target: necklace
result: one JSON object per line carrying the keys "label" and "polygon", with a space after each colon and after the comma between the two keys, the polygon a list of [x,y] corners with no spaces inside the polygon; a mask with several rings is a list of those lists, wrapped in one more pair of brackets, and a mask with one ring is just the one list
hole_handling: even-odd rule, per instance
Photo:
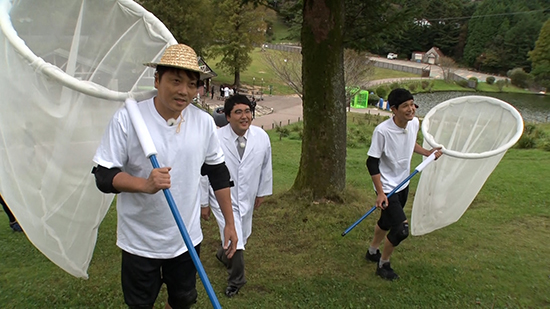
{"label": "necklace", "polygon": [[176,133],[180,133],[181,123],[185,121],[183,117],[183,112],[182,110],[180,117],[177,118],[179,118],[179,122],[177,119],[171,118],[166,121],[168,126],[170,126],[170,127],[176,124],[177,123],[178,125],[176,131]]}

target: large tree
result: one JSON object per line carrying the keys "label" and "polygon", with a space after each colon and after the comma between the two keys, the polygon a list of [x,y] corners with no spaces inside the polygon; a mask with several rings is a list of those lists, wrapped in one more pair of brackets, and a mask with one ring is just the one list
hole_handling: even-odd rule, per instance
{"label": "large tree", "polygon": [[211,19],[206,17],[214,15],[212,10],[211,1],[195,0],[187,0],[183,6],[180,0],[137,0],[141,5],[161,20],[174,36],[177,41],[188,45],[194,48],[198,55],[204,55],[207,47],[211,44],[213,39]]}
{"label": "large tree", "polygon": [[292,189],[304,192],[310,192],[314,200],[338,200],[345,186],[346,175],[345,171],[346,151],[346,110],[344,85],[343,46],[344,1],[320,0],[304,0],[302,13],[303,19],[301,38],[303,61],[302,67],[304,128],[300,164],[298,173]]}
{"label": "large tree", "polygon": [[546,0],[484,0],[477,8],[469,22],[468,37],[464,52],[464,59],[469,66],[473,66],[481,70],[498,73],[503,73],[513,68],[518,67],[524,68],[529,71],[529,63],[527,57],[527,52],[533,49],[543,22],[548,18],[548,13],[544,10],[548,8]]}
{"label": "large tree", "polygon": [[234,85],[240,86],[240,73],[246,70],[252,61],[250,54],[255,47],[264,43],[266,30],[265,11],[265,7],[257,7],[252,4],[244,2],[241,0],[213,0],[216,13],[214,27],[215,43],[211,49],[213,56],[220,56],[221,60],[218,64],[221,69],[234,76]]}
{"label": "large tree", "polygon": [[529,54],[530,60],[532,63],[532,74],[535,78],[536,82],[549,90],[550,90],[550,18],[544,24],[541,30],[535,47]]}

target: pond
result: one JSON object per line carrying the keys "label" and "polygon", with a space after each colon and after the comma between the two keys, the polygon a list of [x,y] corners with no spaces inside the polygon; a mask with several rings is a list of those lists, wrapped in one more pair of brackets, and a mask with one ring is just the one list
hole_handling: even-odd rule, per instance
{"label": "pond", "polygon": [[488,96],[496,98],[506,102],[514,106],[521,114],[525,122],[550,122],[550,96],[534,94],[499,93],[469,92],[435,92],[433,93],[420,93],[414,95],[415,101],[419,106],[417,113],[418,117],[423,117],[436,105],[450,99],[462,96],[475,95]]}

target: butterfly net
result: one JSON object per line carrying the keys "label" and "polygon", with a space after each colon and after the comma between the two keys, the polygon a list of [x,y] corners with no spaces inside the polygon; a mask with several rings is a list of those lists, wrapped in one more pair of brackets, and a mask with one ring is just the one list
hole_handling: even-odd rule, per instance
{"label": "butterfly net", "polygon": [[413,204],[411,219],[411,234],[416,235],[422,235],[456,222],[464,213],[476,196],[489,176],[502,158],[507,150],[517,142],[523,131],[523,119],[517,110],[506,102],[494,98],[482,96],[466,96],[449,100],[437,105],[427,114],[422,123],[422,130],[424,137],[424,148],[441,147],[444,155],[424,169],[421,175]]}
{"label": "butterfly net", "polygon": [[95,188],[95,181],[91,171],[93,164],[92,159],[101,137],[113,113],[122,106],[123,99],[132,96],[139,100],[154,95],[152,70],[147,70],[143,63],[157,61],[166,46],[177,43],[163,24],[151,14],[133,1],[97,0],[0,0],[0,91],[2,95],[0,119],[0,192],[32,243],[53,262],[74,276],[87,278],[87,269],[91,259],[97,236],[97,230],[113,199],[113,195],[104,195]]}

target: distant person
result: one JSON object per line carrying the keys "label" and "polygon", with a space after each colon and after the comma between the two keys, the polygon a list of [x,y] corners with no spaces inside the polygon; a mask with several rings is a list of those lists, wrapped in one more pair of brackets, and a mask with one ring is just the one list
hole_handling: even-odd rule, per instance
{"label": "distant person", "polygon": [[[366,259],[377,263],[376,274],[384,279],[391,280],[399,278],[390,265],[390,258],[394,250],[409,234],[409,224],[403,209],[407,201],[409,190],[408,182],[389,198],[387,196],[396,186],[409,176],[412,154],[414,152],[427,157],[437,149],[426,150],[416,142],[419,128],[419,121],[415,114],[417,106],[414,102],[412,94],[406,89],[398,88],[391,91],[388,97],[388,102],[393,113],[393,117],[379,124],[374,130],[366,164],[372,179],[375,191],[377,193],[376,206],[382,211],[374,230],[374,237],[366,254]],[[378,248],[384,239],[385,240],[382,254]],[[436,160],[442,153],[438,151],[436,155]]]}
{"label": "distant person", "polygon": [[[252,230],[252,224],[253,212],[259,208],[265,197],[272,194],[272,165],[271,146],[269,137],[263,129],[252,125],[251,103],[245,95],[234,95],[225,101],[224,107],[225,115],[229,124],[218,129],[218,135],[234,185],[231,189],[231,198],[235,221],[235,226],[239,240],[236,253],[231,257],[227,256],[221,246],[218,249],[216,256],[219,261],[225,265],[228,273],[228,285],[225,291],[227,297],[234,297],[246,282],[244,256],[245,246]],[[217,221],[219,227],[221,239],[224,239],[224,232],[226,228],[226,224],[222,216],[218,201],[210,189],[208,200],[211,210]],[[202,218],[207,220],[211,213],[209,207],[202,207]],[[203,196],[207,194],[203,190]]]}
{"label": "distant person", "polygon": [[211,87],[211,98],[213,101],[215,91],[215,87],[213,84]]}
{"label": "distant person", "polygon": [[230,97],[230,88],[227,86],[225,86],[223,90],[224,96],[224,100],[225,100]]}
{"label": "distant person", "polygon": [[127,109],[123,107],[115,113],[104,135],[93,159],[97,165],[94,169],[97,187],[103,192],[119,194],[117,198],[117,245],[122,251],[121,280],[125,303],[131,308],[152,308],[163,283],[167,285],[168,303],[171,308],[189,308],[197,300],[196,281],[196,268],[181,235],[162,190],[171,188],[171,193],[198,255],[203,237],[200,222],[201,211],[199,189],[201,175],[207,175],[220,205],[226,225],[223,243],[224,254],[231,258],[236,251],[237,239],[230,197],[230,177],[218,139],[214,122],[210,116],[191,103],[197,94],[201,72],[195,51],[189,46],[179,44],[167,47],[159,62],[145,64],[156,69],[154,85],[158,91],[156,96],[137,103],[145,124],[159,152],[158,159],[161,168],[153,168],[149,159],[145,156]]}
{"label": "distant person", "polygon": [[1,203],[4,210],[8,217],[9,221],[9,225],[11,229],[15,232],[23,232],[23,230],[12,213],[3,199],[3,198],[0,194],[0,205]]}
{"label": "distant person", "polygon": [[257,104],[256,98],[253,95],[251,103],[251,110],[253,119],[255,119],[255,112]]}

